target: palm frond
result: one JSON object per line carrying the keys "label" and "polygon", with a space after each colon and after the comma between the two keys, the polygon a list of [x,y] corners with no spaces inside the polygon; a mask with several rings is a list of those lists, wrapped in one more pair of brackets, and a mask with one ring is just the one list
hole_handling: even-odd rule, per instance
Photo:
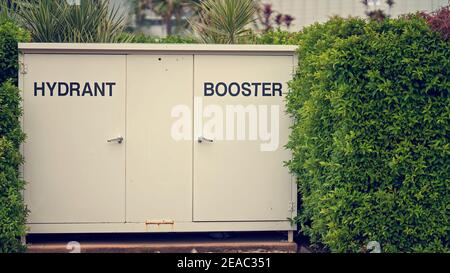
{"label": "palm frond", "polygon": [[31,32],[33,40],[37,42],[79,42],[88,43],[99,42],[103,43],[110,42],[122,42],[125,37],[123,30],[125,26],[125,16],[119,13],[119,8],[115,6],[111,8],[109,1],[102,1],[82,0],[80,5],[70,5],[64,0],[43,0],[39,1],[31,0],[18,0],[20,4],[20,9],[18,13],[25,27]]}
{"label": "palm frond", "polygon": [[202,42],[209,43],[222,43],[231,44],[245,42],[250,36],[252,32],[248,27],[255,19],[255,14],[256,10],[253,0],[206,0],[198,3],[199,12],[198,17],[194,20],[189,20],[190,25],[194,31],[199,37]]}

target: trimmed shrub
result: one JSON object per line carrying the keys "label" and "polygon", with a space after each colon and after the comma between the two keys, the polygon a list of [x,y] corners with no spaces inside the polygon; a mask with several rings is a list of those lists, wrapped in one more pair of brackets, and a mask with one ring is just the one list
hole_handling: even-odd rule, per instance
{"label": "trimmed shrub", "polygon": [[29,41],[30,37],[29,33],[22,29],[12,22],[6,21],[0,25],[0,84],[4,82],[8,79],[13,79],[13,83],[17,83],[18,71],[18,52],[17,43],[20,41]]}
{"label": "trimmed shrub", "polygon": [[298,32],[293,32],[277,30],[278,31],[269,31],[257,37],[255,42],[258,44],[264,44],[283,45],[294,45],[298,44],[300,33]]}
{"label": "trimmed shrub", "polygon": [[142,34],[135,34],[130,42],[133,43],[154,43],[185,44],[189,44],[198,43],[195,39],[190,37],[174,36],[170,36],[162,38],[159,38]]}
{"label": "trimmed shrub", "polygon": [[19,252],[24,250],[24,246],[20,243],[20,237],[25,235],[26,231],[25,227],[27,211],[23,201],[22,192],[25,183],[20,176],[19,168],[23,161],[22,155],[20,153],[20,145],[24,141],[25,136],[21,129],[20,118],[22,111],[20,104],[21,99],[19,90],[16,86],[18,69],[18,54],[17,45],[18,41],[29,41],[29,35],[24,31],[11,22],[5,22],[0,25],[0,139],[0,252]]}
{"label": "trimmed shrub", "polygon": [[19,105],[20,101],[20,96],[18,88],[9,80],[0,86],[0,205],[0,252],[18,252],[24,249],[19,239],[26,231],[25,226],[27,211],[25,207],[21,193],[24,188],[24,182],[21,178],[18,170],[23,160],[19,148],[25,137],[21,129],[19,118],[22,112]]}
{"label": "trimmed shrub", "polygon": [[24,205],[21,192],[24,188],[24,182],[18,175],[17,168],[22,162],[22,157],[17,148],[15,148],[13,143],[2,136],[0,139],[0,203],[2,204],[0,208],[0,253],[22,252],[26,247],[20,242],[20,237],[26,235],[26,225],[25,227],[27,211]]}
{"label": "trimmed shrub", "polygon": [[19,89],[14,85],[13,86],[12,81],[5,81],[0,87],[0,136],[5,138],[12,143],[15,148],[19,148],[21,144],[25,139],[24,134],[21,129],[20,118],[22,114],[22,110],[20,104],[21,98]]}
{"label": "trimmed shrub", "polygon": [[53,42],[58,43],[62,42],[81,43],[121,43],[128,42],[130,37],[123,34],[125,26],[125,15],[119,11],[119,7],[115,5],[111,5],[110,1],[102,1],[80,0],[78,5],[74,5],[65,0],[41,0],[39,1],[19,1],[18,4],[17,14],[22,24],[30,33],[34,42]]}
{"label": "trimmed shrub", "polygon": [[291,171],[296,174],[301,198],[297,220],[304,234],[309,236],[312,244],[334,252],[365,252],[368,241],[379,241],[383,252],[449,252],[449,224],[447,212],[449,201],[450,180],[449,159],[450,103],[448,95],[450,88],[450,44],[430,28],[422,18],[413,17],[393,20],[389,19],[382,22],[335,18],[324,24],[318,24],[308,27],[298,36],[299,53],[299,66],[294,79],[290,84],[291,91],[288,97],[288,112],[293,116],[294,122],[288,146],[294,157],[287,163]]}

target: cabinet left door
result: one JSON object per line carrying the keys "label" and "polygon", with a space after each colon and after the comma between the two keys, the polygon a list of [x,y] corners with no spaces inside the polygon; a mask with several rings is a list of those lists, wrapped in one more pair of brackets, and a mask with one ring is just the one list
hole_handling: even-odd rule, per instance
{"label": "cabinet left door", "polygon": [[24,110],[23,127],[27,137],[23,150],[25,161],[23,172],[26,183],[25,200],[30,212],[28,222],[33,224],[46,223],[114,223],[125,221],[125,143],[126,55],[26,54],[24,58],[26,73],[22,75],[23,89],[23,106]]}

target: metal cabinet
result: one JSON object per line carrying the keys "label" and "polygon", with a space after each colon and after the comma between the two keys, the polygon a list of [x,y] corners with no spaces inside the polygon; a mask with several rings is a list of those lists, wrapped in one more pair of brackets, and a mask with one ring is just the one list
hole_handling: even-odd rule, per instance
{"label": "metal cabinet", "polygon": [[295,47],[279,46],[160,45],[37,44],[19,44],[21,65],[20,84],[23,91],[24,118],[23,127],[28,137],[23,147],[25,162],[23,173],[26,181],[25,200],[31,212],[28,220],[31,233],[104,232],[235,231],[270,230],[294,230],[289,219],[295,216],[296,186],[283,162],[290,159],[290,153],[284,148],[289,134],[290,120],[285,111],[285,99],[296,62]]}

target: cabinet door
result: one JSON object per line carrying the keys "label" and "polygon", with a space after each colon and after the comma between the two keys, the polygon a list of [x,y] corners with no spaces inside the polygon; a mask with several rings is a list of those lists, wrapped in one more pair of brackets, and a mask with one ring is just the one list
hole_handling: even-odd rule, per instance
{"label": "cabinet door", "polygon": [[24,115],[23,126],[27,137],[24,147],[24,177],[26,181],[25,201],[30,211],[28,219],[30,223],[40,223],[125,222],[125,142],[106,141],[120,136],[125,137],[125,56],[89,55],[27,54],[24,58],[28,73],[23,76],[24,87],[23,94]]}
{"label": "cabinet door", "polygon": [[[127,84],[128,88],[127,107],[127,187],[126,196],[127,204],[126,209],[128,222],[160,222],[165,221],[188,222],[192,221],[192,129],[193,73],[193,55],[129,55],[128,59]],[[176,127],[180,122],[185,124],[180,128]]]}
{"label": "cabinet door", "polygon": [[[290,120],[285,113],[285,94],[288,90],[287,83],[292,78],[293,56],[214,56],[203,55],[195,57],[194,91],[195,97],[194,138],[204,137],[203,142],[194,141],[194,221],[285,221],[291,214],[289,207],[292,191],[292,180],[287,168],[283,166],[283,162],[290,159],[290,154],[284,147],[288,139]],[[280,94],[280,83],[283,90]],[[224,94],[227,87],[228,93]]]}

